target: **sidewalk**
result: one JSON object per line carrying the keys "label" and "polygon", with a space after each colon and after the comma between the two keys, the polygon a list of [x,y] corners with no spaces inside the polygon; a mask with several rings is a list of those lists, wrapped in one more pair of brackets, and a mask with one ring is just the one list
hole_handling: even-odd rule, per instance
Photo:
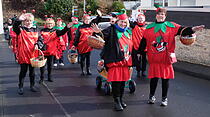
{"label": "sidewalk", "polygon": [[208,66],[201,65],[197,64],[190,63],[181,61],[179,61],[173,65],[175,71],[183,73],[189,75],[199,78],[207,80],[210,80],[210,67]]}

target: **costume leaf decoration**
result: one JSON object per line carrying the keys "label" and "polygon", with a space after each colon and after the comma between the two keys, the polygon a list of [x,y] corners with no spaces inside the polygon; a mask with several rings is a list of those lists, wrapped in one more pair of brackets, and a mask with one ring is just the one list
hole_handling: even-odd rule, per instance
{"label": "costume leaf decoration", "polygon": [[157,33],[160,29],[164,34],[166,31],[167,27],[172,27],[173,28],[176,26],[170,22],[166,21],[162,23],[157,23],[155,22],[150,24],[145,28],[147,29],[155,27],[154,28],[154,33]]}
{"label": "costume leaf decoration", "polygon": [[160,43],[162,38],[162,36],[158,36],[156,39],[157,42]]}
{"label": "costume leaf decoration", "polygon": [[121,9],[121,11],[115,14],[118,15],[126,14],[126,10],[125,9]]}
{"label": "costume leaf decoration", "polygon": [[121,32],[117,30],[116,29],[117,36],[119,40],[121,38],[123,34],[128,38],[131,38],[129,36],[129,32],[128,31],[122,32]]}

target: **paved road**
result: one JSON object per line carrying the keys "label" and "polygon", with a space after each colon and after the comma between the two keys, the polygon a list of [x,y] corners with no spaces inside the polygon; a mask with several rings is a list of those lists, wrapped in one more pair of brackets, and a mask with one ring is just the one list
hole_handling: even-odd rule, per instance
{"label": "paved road", "polygon": [[[122,112],[116,112],[112,110],[112,96],[105,96],[103,90],[96,90],[95,82],[95,78],[98,74],[95,68],[98,58],[99,51],[94,51],[92,54],[91,66],[93,74],[92,76],[81,77],[79,65],[77,64],[71,65],[65,58],[65,67],[54,69],[53,74],[56,82],[50,83],[46,81],[46,86],[37,84],[36,85],[40,92],[34,93],[30,92],[29,87],[29,79],[27,75],[24,87],[25,94],[21,96],[17,94],[17,85],[18,81],[19,65],[14,62],[13,56],[6,44],[1,42],[0,47],[0,113],[1,117],[109,117],[179,117],[209,117],[210,111],[210,81],[197,78],[178,72],[175,73],[176,78],[170,82],[169,97],[169,105],[165,108],[159,106],[161,97],[161,85],[159,84],[156,94],[157,98],[157,103],[150,105],[146,104],[148,96],[149,86],[149,80],[144,78],[138,79],[133,74],[133,78],[137,84],[137,91],[133,94],[129,94],[129,90],[126,89],[125,96],[128,107]],[[39,73],[38,68],[36,71],[36,80],[38,83]]]}

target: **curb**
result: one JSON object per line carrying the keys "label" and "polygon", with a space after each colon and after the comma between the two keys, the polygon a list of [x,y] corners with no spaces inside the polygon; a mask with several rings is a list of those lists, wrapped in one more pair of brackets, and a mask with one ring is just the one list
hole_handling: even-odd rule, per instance
{"label": "curb", "polygon": [[181,61],[176,62],[178,63],[173,64],[174,70],[178,72],[182,72],[181,73],[196,77],[197,78],[203,79],[205,80],[209,80],[210,82],[210,66],[206,66],[198,64],[195,64],[187,62]]}

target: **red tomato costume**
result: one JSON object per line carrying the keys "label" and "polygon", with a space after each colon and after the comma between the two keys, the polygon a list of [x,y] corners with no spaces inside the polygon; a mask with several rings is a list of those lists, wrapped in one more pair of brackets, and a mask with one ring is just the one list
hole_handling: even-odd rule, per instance
{"label": "red tomato costume", "polygon": [[25,30],[21,30],[20,34],[18,35],[17,48],[17,53],[18,63],[21,64],[25,63],[27,64],[31,64],[30,62],[30,58],[32,58],[32,55],[34,50],[34,46],[38,39],[38,32],[28,32]]}
{"label": "red tomato costume", "polygon": [[158,28],[154,27],[154,23],[147,26],[147,29],[145,30],[144,37],[146,40],[146,45],[147,43],[146,49],[147,47],[147,53],[149,64],[148,78],[154,78],[173,79],[174,77],[174,71],[172,65],[172,63],[170,63],[169,53],[174,53],[175,49],[175,37],[177,34],[180,27],[180,25],[173,23],[167,22],[163,22],[166,23],[164,30],[162,27],[158,32]]}
{"label": "red tomato costume", "polygon": [[125,59],[121,61],[117,62],[110,63],[106,65],[108,68],[108,80],[109,82],[116,81],[128,81],[130,77],[129,66],[132,66],[132,60],[131,56],[132,48],[133,44],[131,38],[129,37],[127,37],[123,34],[121,38],[119,40],[120,48],[122,52],[123,50]]}

